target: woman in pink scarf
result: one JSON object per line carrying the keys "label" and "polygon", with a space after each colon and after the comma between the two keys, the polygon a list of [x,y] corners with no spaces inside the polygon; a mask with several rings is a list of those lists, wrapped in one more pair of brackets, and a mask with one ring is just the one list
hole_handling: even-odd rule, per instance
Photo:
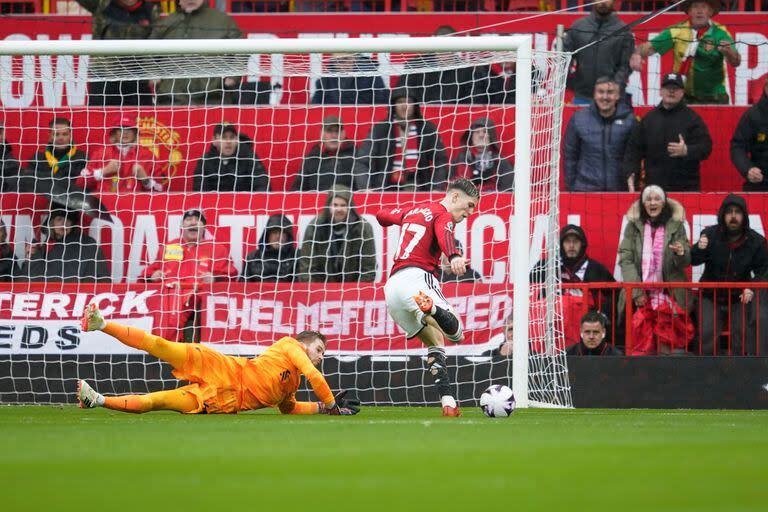
{"label": "woman in pink scarf", "polygon": [[[623,282],[685,282],[689,280],[685,270],[691,263],[690,246],[684,227],[684,209],[680,203],[667,197],[663,189],[655,184],[643,188],[640,199],[631,206],[626,215],[627,223],[619,249],[619,256]],[[654,288],[650,289],[634,289],[632,297],[636,310],[632,319],[632,343],[627,355],[646,355],[684,353],[693,335],[693,327],[687,313],[690,308],[692,300],[685,289]],[[623,291],[620,297],[620,311],[624,312],[625,297]]]}

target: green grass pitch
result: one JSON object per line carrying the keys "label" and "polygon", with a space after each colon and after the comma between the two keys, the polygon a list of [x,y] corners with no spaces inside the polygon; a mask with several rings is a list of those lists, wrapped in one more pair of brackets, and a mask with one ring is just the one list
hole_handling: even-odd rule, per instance
{"label": "green grass pitch", "polygon": [[768,411],[520,410],[509,419],[488,419],[472,407],[459,419],[439,417],[439,408],[365,408],[358,417],[287,417],[269,411],[228,416],[187,416],[171,413],[154,413],[138,416],[102,410],[81,410],[74,407],[0,407],[0,511],[162,511],[381,510],[404,512],[412,510],[525,510],[705,511],[768,510]]}

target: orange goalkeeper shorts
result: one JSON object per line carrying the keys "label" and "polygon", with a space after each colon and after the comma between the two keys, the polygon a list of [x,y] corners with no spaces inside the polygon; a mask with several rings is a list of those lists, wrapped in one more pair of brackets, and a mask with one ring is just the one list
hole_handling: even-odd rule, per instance
{"label": "orange goalkeeper shorts", "polygon": [[188,412],[191,414],[203,412],[210,413],[235,413],[241,410],[243,397],[242,378],[242,369],[248,358],[228,356],[200,344],[188,345],[186,360],[183,367],[173,370],[173,375],[177,378],[192,383],[182,388],[194,395],[198,403],[198,409]]}

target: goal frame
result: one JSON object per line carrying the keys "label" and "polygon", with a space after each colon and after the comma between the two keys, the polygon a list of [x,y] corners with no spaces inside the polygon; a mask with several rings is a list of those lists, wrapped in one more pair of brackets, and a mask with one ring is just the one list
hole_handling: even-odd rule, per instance
{"label": "goal frame", "polygon": [[[517,55],[515,119],[515,176],[514,211],[511,226],[510,240],[530,240],[531,172],[531,109],[533,74],[533,39],[531,35],[508,36],[408,37],[341,39],[332,38],[302,39],[223,39],[155,40],[124,40],[0,41],[0,56],[39,55],[138,56],[162,56],[184,54],[212,55],[341,53],[380,52],[414,53],[515,51]],[[530,251],[527,243],[510,243],[510,275],[514,289],[513,304],[514,331],[513,336],[513,390],[518,407],[529,407],[529,359],[528,332],[530,296]]]}

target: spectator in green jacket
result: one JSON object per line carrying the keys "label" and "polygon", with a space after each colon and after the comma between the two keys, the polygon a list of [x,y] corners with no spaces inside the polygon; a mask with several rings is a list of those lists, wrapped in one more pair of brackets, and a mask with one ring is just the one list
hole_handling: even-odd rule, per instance
{"label": "spectator in green jacket", "polygon": [[[76,0],[82,7],[92,13],[93,33],[93,39],[147,39],[151,33],[152,27],[159,17],[158,5],[147,0]],[[91,82],[89,92],[89,104],[100,106],[145,105],[151,104],[152,98],[147,82],[138,80],[121,80],[123,81]],[[105,70],[108,66],[105,58],[99,59]]]}
{"label": "spectator in green jacket", "polygon": [[[159,21],[154,27],[150,35],[150,39],[237,39],[242,37],[242,32],[230,16],[208,6],[206,0],[179,0],[179,11]],[[237,87],[240,77],[198,77],[196,78],[172,79],[162,80],[156,84],[155,91],[157,104],[194,105],[223,103],[227,97],[223,91]],[[172,67],[172,62],[167,63]]]}

